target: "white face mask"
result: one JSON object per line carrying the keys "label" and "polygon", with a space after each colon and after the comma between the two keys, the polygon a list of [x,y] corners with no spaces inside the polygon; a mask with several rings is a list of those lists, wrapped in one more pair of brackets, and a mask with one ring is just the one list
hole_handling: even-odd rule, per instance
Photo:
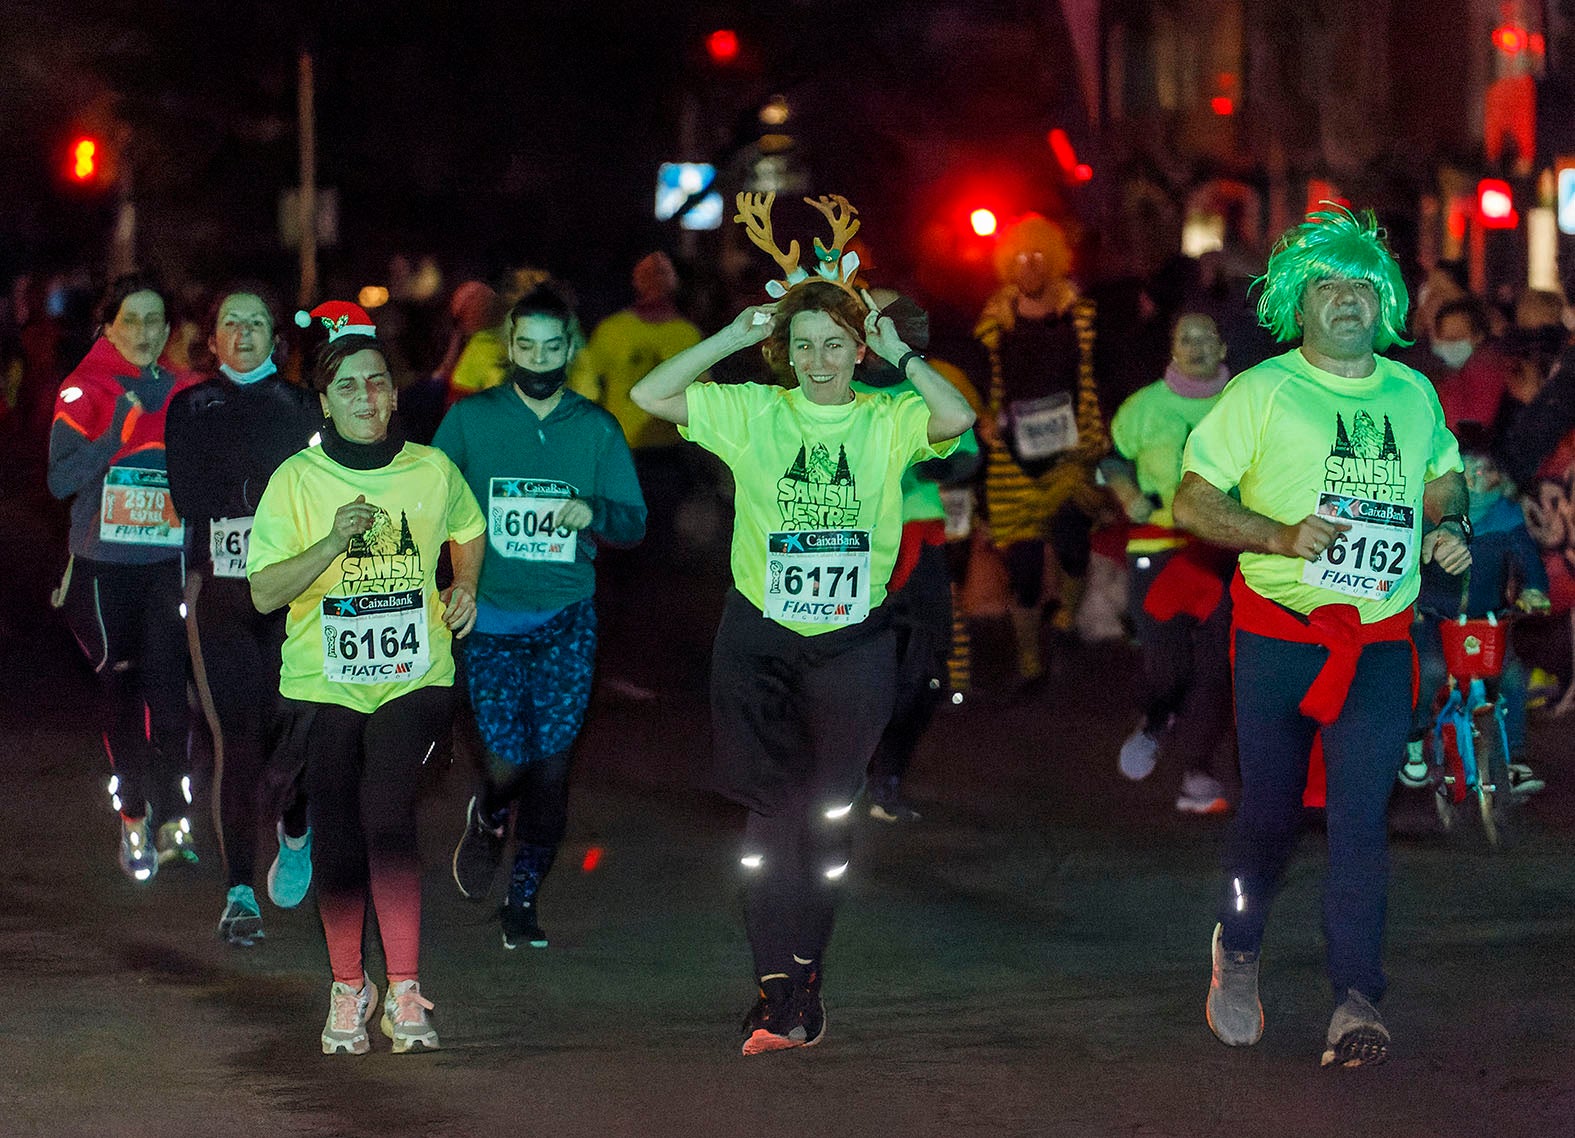
{"label": "white face mask", "polygon": [[1433,340],[1430,345],[1432,353],[1452,368],[1460,368],[1472,354],[1474,343],[1468,339],[1460,340]]}

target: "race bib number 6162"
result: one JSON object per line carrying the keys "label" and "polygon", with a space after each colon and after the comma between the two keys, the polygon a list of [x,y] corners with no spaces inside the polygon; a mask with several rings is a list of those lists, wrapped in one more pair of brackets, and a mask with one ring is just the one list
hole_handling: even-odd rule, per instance
{"label": "race bib number 6162", "polygon": [[1407,504],[1325,492],[1318,497],[1317,516],[1351,527],[1315,561],[1304,564],[1301,582],[1363,599],[1383,599],[1416,562],[1414,508]]}

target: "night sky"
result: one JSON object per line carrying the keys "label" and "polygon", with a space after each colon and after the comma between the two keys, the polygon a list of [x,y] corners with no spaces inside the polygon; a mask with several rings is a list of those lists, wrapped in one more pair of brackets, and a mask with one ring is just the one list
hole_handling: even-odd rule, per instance
{"label": "night sky", "polygon": [[[1048,127],[1078,120],[1066,50],[1052,4],[1019,2],[863,4],[794,0],[769,5],[613,0],[554,4],[415,0],[398,4],[258,2],[74,3],[68,11],[33,0],[10,0],[0,56],[0,145],[9,156],[0,211],[0,270],[54,268],[100,260],[114,191],[85,193],[64,184],[59,172],[73,132],[129,126],[143,260],[173,279],[213,280],[244,271],[292,284],[295,254],[281,248],[276,226],[279,192],[296,183],[296,51],[306,43],[316,59],[320,183],[340,192],[340,245],[322,253],[323,289],[344,291],[383,278],[390,255],[435,256],[451,281],[530,262],[574,281],[592,308],[622,304],[629,263],[649,248],[679,249],[677,232],[650,216],[656,166],[679,155],[679,121],[686,92],[697,106],[697,159],[725,155],[754,140],[758,106],[780,92],[794,111],[787,129],[814,192],[844,192],[861,210],[876,262],[898,275],[911,268],[923,226],[959,221],[966,201],[986,192],[1008,209],[1051,208],[1057,201],[1043,140]],[[741,47],[735,64],[712,66],[701,44],[717,26],[737,29]],[[701,235],[696,261],[717,260],[719,238]]]}

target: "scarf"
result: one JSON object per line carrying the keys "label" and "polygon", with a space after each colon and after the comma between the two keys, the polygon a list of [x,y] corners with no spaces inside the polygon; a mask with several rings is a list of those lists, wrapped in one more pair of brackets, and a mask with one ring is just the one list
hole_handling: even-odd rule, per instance
{"label": "scarf", "polygon": [[1231,378],[1228,368],[1224,364],[1220,364],[1215,375],[1212,379],[1199,379],[1182,373],[1173,362],[1167,365],[1163,379],[1166,385],[1175,393],[1186,398],[1209,398],[1219,394]]}
{"label": "scarf", "polygon": [[406,440],[399,419],[391,419],[388,432],[382,440],[370,443],[360,443],[344,439],[330,421],[325,422],[321,435],[321,443],[324,453],[337,464],[351,470],[375,470],[388,466],[403,448]]}

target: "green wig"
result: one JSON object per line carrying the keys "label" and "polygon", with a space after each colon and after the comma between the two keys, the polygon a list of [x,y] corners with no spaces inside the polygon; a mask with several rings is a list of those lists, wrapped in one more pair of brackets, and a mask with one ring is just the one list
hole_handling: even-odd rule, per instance
{"label": "green wig", "polygon": [[1307,220],[1286,232],[1276,243],[1264,276],[1254,283],[1264,285],[1258,304],[1259,322],[1281,342],[1289,342],[1303,335],[1299,319],[1306,284],[1334,276],[1371,282],[1380,301],[1373,348],[1380,352],[1395,344],[1410,345],[1402,332],[1410,300],[1403,275],[1371,210],[1356,214],[1342,206],[1324,201],[1329,208],[1308,214]]}

